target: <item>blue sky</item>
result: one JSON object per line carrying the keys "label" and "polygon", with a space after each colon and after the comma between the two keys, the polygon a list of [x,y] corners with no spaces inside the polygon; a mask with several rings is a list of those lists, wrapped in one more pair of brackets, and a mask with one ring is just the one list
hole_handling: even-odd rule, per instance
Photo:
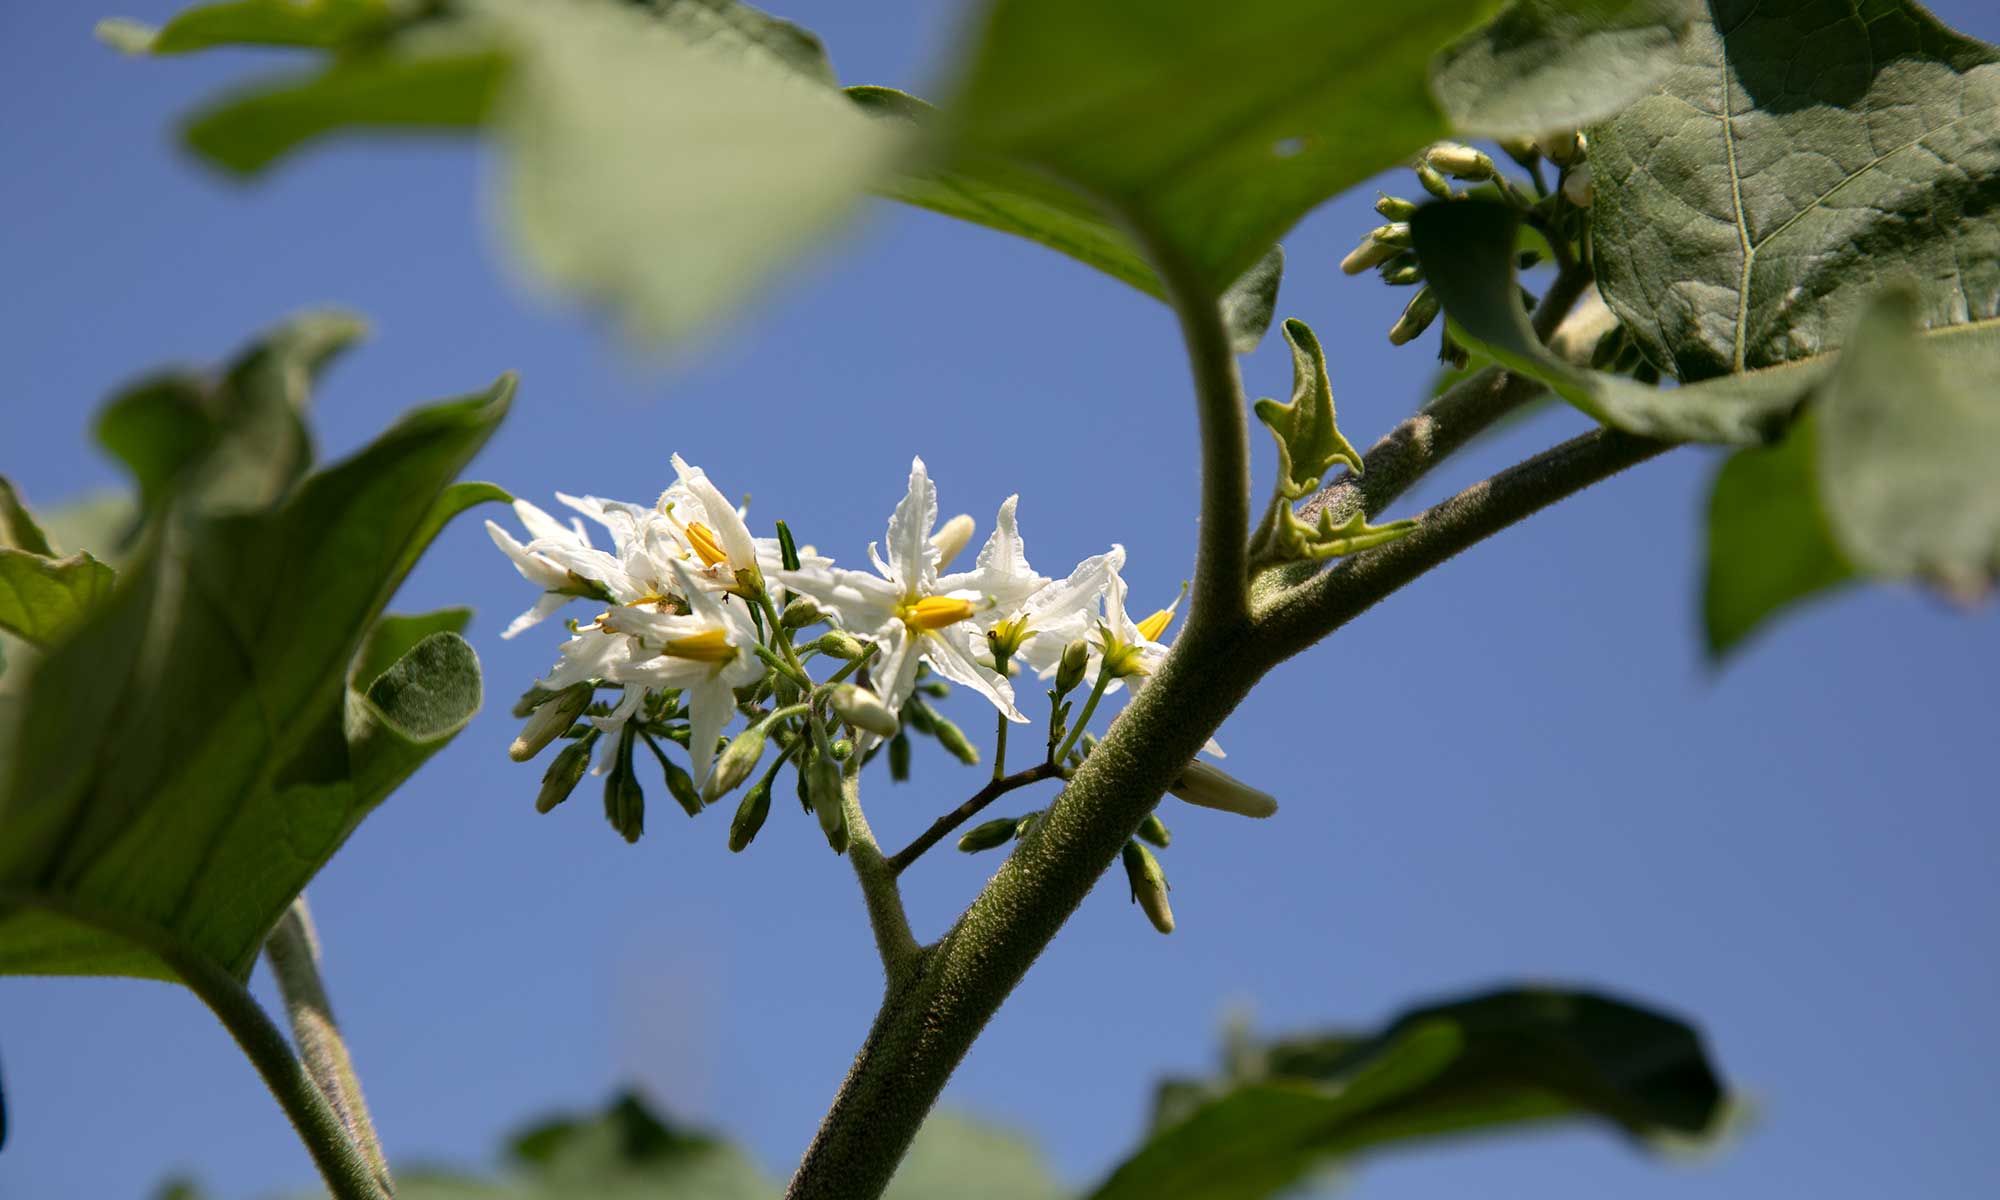
{"label": "blue sky", "polygon": [[[1225,1015],[1245,1010],[1264,1032],[1375,1022],[1416,1000],[1515,979],[1587,983],[1646,998],[1695,1018],[1760,1117],[1738,1144],[1699,1164],[1650,1162],[1594,1129],[1471,1143],[1369,1163],[1357,1193],[1382,1200],[1464,1194],[1554,1197],[1974,1196],[2000,1193],[1995,1156],[2000,824],[1989,783],[2000,627],[1903,589],[1853,591],[1785,622],[1719,673],[1703,664],[1696,618],[1700,510],[1715,458],[1684,450],[1631,472],[1467,553],[1273,675],[1223,729],[1231,770],[1282,798],[1272,822],[1247,822],[1168,803],[1177,934],[1159,938],[1108,879],[997,1018],[950,1088],[949,1102],[1027,1131],[1073,1182],[1093,1180],[1138,1133],[1156,1076],[1209,1065]],[[853,559],[880,530],[914,452],[928,459],[946,510],[990,515],[1015,490],[1030,554],[1045,574],[1122,541],[1140,608],[1167,600],[1190,569],[1195,431],[1167,310],[1054,254],[940,218],[884,206],[763,295],[749,316],[664,366],[624,351],[596,322],[523,282],[488,221],[484,156],[456,140],[349,144],[310,153],[252,189],[217,179],[173,149],[174,117],[262,58],[127,62],[91,42],[92,6],[34,0],[0,8],[0,193],[1,469],[42,504],[120,483],[85,431],[107,389],[160,362],[214,359],[289,310],[334,301],[371,316],[377,334],[332,373],[318,409],[328,452],[350,450],[403,409],[521,371],[521,401],[474,472],[544,503],[555,489],[644,498],[657,493],[676,449],[826,550]],[[588,797],[540,818],[531,809],[540,769],[509,763],[507,700],[553,657],[551,637],[496,637],[531,596],[472,519],[459,522],[420,566],[398,607],[476,604],[475,640],[496,704],[363,828],[313,887],[335,1002],[395,1157],[479,1164],[518,1121],[638,1082],[674,1115],[728,1130],[781,1176],[802,1149],[873,1013],[880,977],[847,866],[782,805],[750,853],[726,853],[726,810],[689,823],[661,799],[638,847],[617,841]],[[231,1200],[309,1181],[312,1169],[253,1072],[191,995],[153,982],[0,978],[0,1042],[11,1128],[0,1162],[0,1198],[34,1200],[138,1196],[170,1169],[192,1173]],[[1280,313],[1309,320],[1326,344],[1344,428],[1364,446],[1413,407],[1430,356],[1383,340],[1401,298],[1333,267],[1371,217],[1364,188],[1294,231]],[[929,88],[956,18],[944,5],[801,2],[779,6],[824,34],[845,80]],[[868,808],[885,841],[900,843],[980,782],[933,752],[909,785],[874,784]],[[941,850],[906,877],[920,936],[940,932],[995,865]],[[1403,512],[1582,428],[1577,415],[1551,409],[1449,466]],[[1254,393],[1286,395],[1289,368],[1276,338],[1244,363]],[[1958,28],[2000,41],[2000,12],[1980,0],[1935,5]],[[174,4],[133,0],[125,14],[160,20]]]}

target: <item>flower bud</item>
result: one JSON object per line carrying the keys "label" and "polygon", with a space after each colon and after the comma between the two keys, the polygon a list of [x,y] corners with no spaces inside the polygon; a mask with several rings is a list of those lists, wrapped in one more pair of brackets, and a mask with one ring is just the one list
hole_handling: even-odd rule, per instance
{"label": "flower bud", "polygon": [[1343,258],[1340,264],[1342,272],[1349,275],[1358,275],[1396,256],[1399,248],[1379,242],[1368,236],[1356,248]]}
{"label": "flower bud", "polygon": [[588,769],[591,747],[589,739],[580,739],[563,748],[551,763],[544,775],[535,804],[537,812],[547,813],[569,797]]}
{"label": "flower bud", "polygon": [[1171,834],[1168,828],[1155,813],[1149,813],[1139,825],[1136,836],[1140,839],[1160,848],[1169,847],[1171,840]]}
{"label": "flower bud", "polygon": [[796,630],[823,621],[827,619],[825,611],[811,598],[803,596],[794,596],[786,605],[779,616],[782,628]]}
{"label": "flower bud", "polygon": [[1464,180],[1477,181],[1492,178],[1495,165],[1487,155],[1471,147],[1456,142],[1441,142],[1431,147],[1425,154],[1425,162],[1444,175]]}
{"label": "flower bud", "polygon": [[1585,147],[1581,135],[1575,130],[1558,130],[1541,135],[1537,141],[1543,155],[1558,167],[1567,167],[1584,155]]}
{"label": "flower bud", "polygon": [[1190,804],[1255,818],[1266,818],[1277,812],[1278,804],[1273,796],[1243,784],[1223,771],[1197,759],[1189,763],[1180,780],[1168,789],[1174,795]]}
{"label": "flower bud", "polygon": [[1421,265],[1415,262],[1408,262],[1399,264],[1390,264],[1382,271],[1382,277],[1385,282],[1393,286],[1409,286],[1423,281],[1424,275]]}
{"label": "flower bud", "polygon": [[589,705],[594,690],[589,683],[579,683],[549,696],[530,712],[521,733],[509,747],[509,757],[518,763],[531,759],[560,735],[568,730]]}
{"label": "flower bud", "polygon": [[643,832],[644,802],[642,789],[632,769],[629,753],[607,774],[604,795],[606,817],[614,829],[629,843],[637,843]]}
{"label": "flower bud", "polygon": [[1511,159],[1524,168],[1532,169],[1541,154],[1533,138],[1518,137],[1497,138],[1497,144]]}
{"label": "flower bud", "polygon": [[661,763],[669,793],[690,817],[695,816],[702,811],[703,803],[689,773],[678,764],[662,756]]}
{"label": "flower bud", "polygon": [[740,852],[748,846],[760,830],[768,815],[770,806],[770,789],[768,781],[761,780],[750,788],[740,805],[731,823],[728,841],[729,849],[733,852]]}
{"label": "flower bud", "polygon": [[900,730],[900,724],[894,712],[873,692],[851,684],[840,683],[831,690],[830,701],[832,708],[841,720],[859,730],[885,737],[892,737]]}
{"label": "flower bud", "polygon": [[980,760],[980,753],[956,724],[933,711],[931,715],[932,727],[931,732],[948,752],[967,765],[977,765]]}
{"label": "flower bud", "polygon": [[1381,194],[1374,205],[1375,211],[1389,221],[1408,221],[1417,211],[1418,205],[1407,199]]}
{"label": "flower bud", "polygon": [[518,719],[525,719],[545,702],[556,694],[538,686],[533,686],[523,693],[512,708],[512,716]]}
{"label": "flower bud", "polygon": [[705,804],[712,804],[744,781],[754,769],[764,749],[766,737],[762,722],[750,726],[731,740],[714,764],[701,791],[700,798]]}
{"label": "flower bud", "polygon": [[840,766],[828,756],[815,755],[807,769],[808,788],[813,808],[823,832],[836,854],[844,853],[848,844],[848,833],[844,811]]}
{"label": "flower bud", "polygon": [[1455,197],[1449,183],[1439,171],[1426,162],[1420,161],[1416,164],[1415,172],[1421,184],[1428,193],[1439,199],[1449,200]]}
{"label": "flower bud", "polygon": [[1378,243],[1401,249],[1409,248],[1413,244],[1411,228],[1408,222],[1391,222],[1374,228],[1369,235],[1370,239]]}
{"label": "flower bud", "polygon": [[831,742],[829,748],[830,755],[837,761],[844,762],[852,756],[855,748],[854,744],[850,739],[842,738]]}
{"label": "flower bud", "polygon": [[1470,364],[1470,351],[1455,340],[1447,329],[1441,338],[1437,358],[1455,371],[1466,371]]}
{"label": "flower bud", "polygon": [[1175,926],[1167,895],[1169,888],[1165,875],[1152,853],[1135,840],[1127,840],[1121,856],[1131,890],[1132,899],[1140,905],[1155,928],[1162,934],[1171,934]]}
{"label": "flower bud", "polygon": [[977,526],[974,519],[968,514],[960,514],[951,518],[931,536],[930,542],[938,555],[936,567],[941,572],[969,543]]}
{"label": "flower bud", "polygon": [[1063,650],[1055,678],[1056,691],[1060,694],[1065,694],[1076,689],[1083,681],[1088,664],[1089,646],[1085,640],[1077,639],[1068,643]]}
{"label": "flower bud", "polygon": [[1440,303],[1434,291],[1426,285],[1415,294],[1389,332],[1388,337],[1392,344],[1403,345],[1421,335],[1431,324],[1440,313]]}
{"label": "flower bud", "polygon": [[812,644],[819,652],[840,660],[852,660],[861,656],[865,651],[865,646],[858,640],[846,633],[835,630],[822,635]]}
{"label": "flower bud", "polygon": [[892,780],[898,782],[908,781],[910,769],[911,745],[906,733],[898,732],[889,742],[888,751],[889,769]]}
{"label": "flower bud", "polygon": [[962,852],[974,853],[998,847],[1011,840],[1015,835],[1019,817],[1004,817],[985,822],[970,829],[959,838],[957,845]]}
{"label": "flower bud", "polygon": [[1594,196],[1594,186],[1591,169],[1589,163],[1582,163],[1569,170],[1563,177],[1561,188],[1563,196],[1573,205],[1579,208],[1587,208],[1591,206]]}

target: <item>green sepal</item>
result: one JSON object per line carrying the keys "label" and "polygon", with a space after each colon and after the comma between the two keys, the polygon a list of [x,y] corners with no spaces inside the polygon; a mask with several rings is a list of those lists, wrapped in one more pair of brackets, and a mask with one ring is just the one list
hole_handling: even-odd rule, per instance
{"label": "green sepal", "polygon": [[1289,505],[1279,505],[1272,544],[1281,560],[1321,560],[1343,556],[1395,541],[1417,528],[1419,522],[1413,519],[1398,520],[1379,526],[1368,525],[1365,513],[1357,512],[1336,526],[1331,511],[1322,510],[1316,522],[1303,521]]}
{"label": "green sepal", "polygon": [[1254,408],[1257,418],[1271,430],[1276,442],[1280,461],[1277,488],[1279,495],[1291,502],[1305,497],[1318,487],[1322,477],[1336,463],[1343,463],[1358,476],[1363,470],[1361,457],[1339,432],[1321,345],[1306,323],[1295,319],[1287,319],[1281,330],[1292,351],[1294,380],[1293,399],[1288,405],[1269,398],[1257,400]]}

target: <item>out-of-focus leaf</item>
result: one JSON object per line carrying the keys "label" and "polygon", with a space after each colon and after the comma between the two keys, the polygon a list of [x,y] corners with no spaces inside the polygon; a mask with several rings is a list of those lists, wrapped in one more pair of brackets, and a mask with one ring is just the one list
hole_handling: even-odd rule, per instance
{"label": "out-of-focus leaf", "polygon": [[57,552],[42,527],[21,499],[12,482],[4,476],[0,476],[0,548],[9,548],[40,556],[54,556]]}
{"label": "out-of-focus leaf", "polygon": [[1814,357],[1837,348],[1874,294],[1898,279],[1916,282],[1920,323],[1928,329],[2000,317],[2000,50],[1956,34],[1908,0],[1717,0],[1658,91],[1591,132],[1592,224],[1600,288],[1653,361],[1689,382]]}
{"label": "out-of-focus leaf", "polygon": [[1030,1142],[1010,1132],[952,1112],[934,1112],[925,1122],[881,1200],[1058,1200],[1068,1193],[1050,1173],[1044,1157]]}
{"label": "out-of-focus leaf", "polygon": [[[1668,389],[1649,387],[1626,378],[1575,367],[1549,354],[1535,337],[1519,305],[1512,257],[1514,213],[1497,205],[1460,201],[1426,205],[1411,219],[1413,238],[1430,284],[1436,289],[1456,335],[1507,367],[1543,381],[1566,400],[1603,422],[1636,433],[1668,439],[1757,445],[1774,439],[1807,397],[1828,378],[1841,356],[1832,354]],[[2000,320],[1930,331],[1917,340],[1926,355],[1936,355],[1941,369],[1971,371],[1964,378],[1976,379],[1993,338],[2000,335]]]}
{"label": "out-of-focus leaf", "polygon": [[[165,498],[113,594],[40,661],[9,699],[16,711],[10,755],[0,762],[0,973],[125,974],[174,979],[169,961],[198,956],[242,977],[277,916],[366,814],[473,715],[481,693],[476,656],[455,631],[463,612],[377,622],[384,604],[445,520],[471,503],[505,497],[496,487],[452,482],[506,410],[511,378],[479,396],[414,412],[348,461],[306,476],[298,417],[314,354],[274,354],[267,342],[212,385],[189,375],[188,407],[161,410],[198,429],[214,417],[211,439],[180,438],[174,455],[126,454],[140,480]],[[256,465],[257,447],[284,460]]]}
{"label": "out-of-focus leaf", "polygon": [[1736,649],[1749,634],[1778,612],[1851,579],[1855,571],[1833,539],[1815,481],[1814,416],[1796,421],[1779,444],[1739,449],[1724,462],[1711,489],[1707,513],[1707,542],[1704,590],[1704,625],[1710,655],[1719,658]]}
{"label": "out-of-focus leaf", "polygon": [[[1219,294],[1319,202],[1413,154],[1459,125],[1490,133],[1537,132],[1552,111],[1570,112],[1575,123],[1605,116],[1656,82],[1688,20],[1686,4],[1561,0],[1529,5],[1535,18],[1467,34],[1503,6],[1491,0],[1361,0],[1331,8],[1314,0],[1247,0],[1227,6],[1184,0],[1078,5],[1059,0],[998,0],[977,33],[963,85],[953,105],[951,143],[972,161],[991,154],[1033,166],[1130,215],[1187,262]],[[1612,71],[1600,66],[1608,48],[1620,57]],[[1655,23],[1666,40],[1639,35]],[[1490,112],[1481,99],[1490,94],[1503,102]],[[1433,65],[1445,101],[1433,93]]]}
{"label": "out-of-focus leaf", "polygon": [[0,630],[45,647],[60,639],[110,593],[114,579],[113,570],[83,551],[60,559],[6,547],[0,547]]}
{"label": "out-of-focus leaf", "polygon": [[1161,1093],[1170,1105],[1149,1141],[1092,1194],[1095,1200],[1254,1200],[1283,1191],[1329,1163],[1414,1139],[1564,1118],[1589,1117],[1609,1122],[1635,1138],[1700,1136],[1715,1129],[1725,1096],[1692,1028],[1674,1018],[1588,992],[1515,989],[1409,1012],[1372,1037],[1337,1035],[1277,1042],[1240,1061],[1232,1077],[1214,1084],[1170,1083]]}
{"label": "out-of-focus leaf", "polygon": [[157,31],[134,21],[116,18],[98,23],[98,38],[127,53],[160,55],[184,53],[225,45],[264,45],[337,49],[389,31],[412,6],[384,0],[233,0],[185,9]]}

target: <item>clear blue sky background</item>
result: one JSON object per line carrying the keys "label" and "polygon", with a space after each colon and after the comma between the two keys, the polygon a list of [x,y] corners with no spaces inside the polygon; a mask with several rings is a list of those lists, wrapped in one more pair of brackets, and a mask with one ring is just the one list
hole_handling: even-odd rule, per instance
{"label": "clear blue sky background", "polygon": [[[1855,591],[1784,624],[1718,675],[1703,665],[1696,621],[1697,519],[1715,458],[1687,450],[1641,468],[1473,550],[1278,673],[1225,726],[1231,769],[1283,798],[1264,824],[1169,805],[1178,934],[1159,938],[1107,879],[993,1024],[950,1088],[949,1101],[1028,1131],[1071,1181],[1091,1181],[1138,1132],[1157,1075],[1208,1066],[1224,1014],[1243,1007],[1265,1032],[1378,1021],[1413,1000],[1515,979],[1592,983],[1692,1015],[1762,1117],[1741,1142],[1710,1162],[1662,1166],[1594,1130],[1474,1143],[1372,1162],[1356,1183],[1366,1196],[1715,1197],[2000,1195],[1995,1083],[2000,826],[1990,778],[2000,627],[1904,590]],[[250,190],[217,179],[173,149],[174,116],[258,62],[247,56],[128,62],[91,42],[92,4],[14,0],[0,9],[0,352],[0,467],[45,504],[120,482],[84,431],[106,390],[150,365],[217,358],[287,311],[332,300],[374,317],[378,335],[332,374],[318,419],[330,451],[347,451],[407,407],[522,372],[521,402],[474,472],[544,502],[555,489],[649,498],[677,449],[822,546],[853,559],[880,530],[913,452],[928,458],[947,510],[990,515],[1016,489],[1031,557],[1047,573],[1122,540],[1140,607],[1167,600],[1190,567],[1195,434],[1171,319],[1161,306],[1054,254],[930,215],[884,207],[764,296],[750,319],[662,370],[622,351],[598,323],[524,286],[489,224],[483,155],[460,141],[350,144],[311,153]],[[364,827],[313,888],[338,1007],[395,1157],[481,1164],[513,1125],[552,1106],[590,1106],[635,1081],[675,1114],[740,1135],[779,1176],[797,1159],[874,1011],[878,972],[846,864],[782,804],[751,853],[725,852],[726,810],[691,823],[661,801],[639,846],[618,842],[588,795],[544,818],[530,808],[540,769],[507,762],[507,700],[552,658],[550,637],[497,638],[530,595],[472,519],[452,527],[406,588],[402,608],[474,602],[490,710]],[[312,1170],[252,1071],[192,996],[159,983],[0,978],[0,1044],[12,1129],[0,1165],[5,1200],[134,1198],[176,1168],[232,1199],[308,1182]],[[1318,213],[1293,234],[1281,312],[1310,320],[1327,344],[1344,426],[1364,446],[1413,407],[1430,355],[1384,342],[1401,297],[1333,269],[1369,217],[1365,190]],[[824,33],[845,79],[928,87],[957,15],[934,3],[795,1],[780,7]],[[898,843],[978,782],[932,753],[913,784],[871,791],[876,826]],[[939,932],[995,864],[940,851],[908,876],[919,933]],[[1444,473],[1418,503],[1580,429],[1579,416],[1548,410]],[[1290,384],[1281,343],[1246,360],[1251,388],[1280,396]],[[2000,13],[1984,0],[1937,5],[1958,27],[2000,41]],[[127,0],[128,15],[163,19],[168,0]]]}

